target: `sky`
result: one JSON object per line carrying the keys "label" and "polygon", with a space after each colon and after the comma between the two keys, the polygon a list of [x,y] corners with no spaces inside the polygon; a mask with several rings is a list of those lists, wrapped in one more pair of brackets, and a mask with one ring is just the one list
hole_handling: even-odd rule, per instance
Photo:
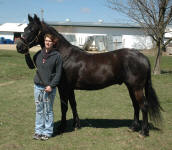
{"label": "sky", "polygon": [[32,17],[35,13],[36,14],[41,18],[41,10],[43,10],[43,15],[44,21],[63,22],[67,20],[65,19],[70,19],[71,22],[96,22],[99,20],[103,20],[104,23],[128,23],[130,19],[123,15],[107,7],[106,0],[0,0],[0,24],[9,22],[20,23],[27,23],[28,21],[28,15],[29,13]]}

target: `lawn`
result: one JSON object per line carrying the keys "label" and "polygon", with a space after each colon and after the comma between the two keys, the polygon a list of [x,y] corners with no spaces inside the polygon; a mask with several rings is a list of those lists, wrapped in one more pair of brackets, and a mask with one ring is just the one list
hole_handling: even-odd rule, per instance
{"label": "lawn", "polygon": [[[152,76],[153,84],[159,98],[161,104],[165,111],[163,113],[163,125],[160,130],[156,128],[152,127],[152,123],[150,122],[151,127],[150,130],[150,136],[143,139],[139,138],[138,133],[132,133],[127,130],[131,123],[133,118],[133,108],[126,87],[123,85],[115,85],[101,90],[93,91],[75,91],[78,111],[81,121],[81,129],[73,131],[72,126],[72,113],[70,107],[69,108],[67,116],[67,122],[68,124],[67,131],[63,134],[52,138],[47,141],[36,141],[31,139],[34,132],[35,109],[33,95],[33,80],[34,70],[29,70],[25,63],[24,56],[14,51],[9,51],[1,50],[0,53],[0,150],[171,150],[172,146],[172,57],[168,56],[164,56],[162,59],[162,69],[163,73],[160,75]],[[59,99],[59,95],[57,94],[54,105],[55,121],[55,128],[59,125],[61,114]],[[154,61],[155,57],[149,57],[151,63]]]}

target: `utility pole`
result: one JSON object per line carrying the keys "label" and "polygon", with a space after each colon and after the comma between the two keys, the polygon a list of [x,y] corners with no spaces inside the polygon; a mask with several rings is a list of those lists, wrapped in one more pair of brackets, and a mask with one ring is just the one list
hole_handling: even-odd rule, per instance
{"label": "utility pole", "polygon": [[45,10],[41,9],[41,19],[43,22],[44,18],[43,20],[44,11]]}

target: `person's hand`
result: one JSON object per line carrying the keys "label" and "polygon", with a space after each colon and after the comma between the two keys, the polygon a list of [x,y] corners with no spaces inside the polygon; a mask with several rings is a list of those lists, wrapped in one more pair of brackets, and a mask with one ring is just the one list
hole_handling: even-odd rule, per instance
{"label": "person's hand", "polygon": [[46,86],[45,91],[46,92],[51,92],[52,90],[51,86]]}

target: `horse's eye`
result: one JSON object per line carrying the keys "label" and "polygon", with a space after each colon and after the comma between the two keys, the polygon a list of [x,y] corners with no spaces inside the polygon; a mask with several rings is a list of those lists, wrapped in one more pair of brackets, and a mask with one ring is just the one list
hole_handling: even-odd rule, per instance
{"label": "horse's eye", "polygon": [[31,27],[30,32],[34,32],[34,29],[32,28]]}
{"label": "horse's eye", "polygon": [[29,27],[28,30],[28,32],[34,32],[34,28],[33,27]]}

